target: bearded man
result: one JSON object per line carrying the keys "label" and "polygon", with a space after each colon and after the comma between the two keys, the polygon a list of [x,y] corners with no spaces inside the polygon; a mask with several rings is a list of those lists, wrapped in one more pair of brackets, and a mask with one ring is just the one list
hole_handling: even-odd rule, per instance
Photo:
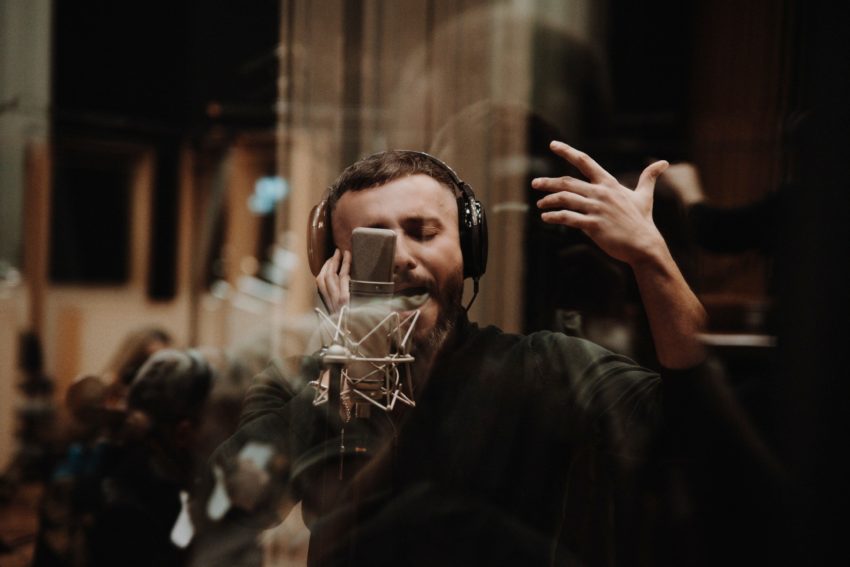
{"label": "bearded man", "polygon": [[248,442],[269,443],[282,458],[259,504],[234,505],[224,521],[263,528],[281,517],[295,501],[302,501],[304,519],[311,532],[309,563],[315,565],[622,565],[635,561],[634,538],[622,537],[634,520],[635,500],[629,493],[647,469],[662,421],[662,394],[666,384],[700,373],[705,354],[697,336],[705,321],[705,311],[681,275],[651,217],[654,184],[667,162],[656,162],[645,169],[635,190],[626,188],[587,155],[563,143],[553,142],[550,149],[578,168],[587,180],[568,177],[534,179],[532,187],[541,191],[542,220],[581,229],[605,252],[633,268],[660,361],[668,370],[662,376],[588,341],[549,331],[519,336],[469,322],[462,304],[463,278],[479,279],[486,266],[486,222],[474,195],[449,167],[430,155],[408,151],[390,151],[370,156],[348,167],[331,188],[319,220],[332,244],[318,253],[317,286],[327,308],[337,313],[349,302],[352,232],[359,227],[388,229],[397,235],[393,268],[394,293],[401,298],[422,298],[413,338],[415,406],[344,424],[337,413],[313,404],[314,391],[300,384],[321,379],[322,369],[314,357],[306,357],[295,381],[276,364],[260,375],[246,398],[241,428],[220,450],[216,460],[225,469]]}

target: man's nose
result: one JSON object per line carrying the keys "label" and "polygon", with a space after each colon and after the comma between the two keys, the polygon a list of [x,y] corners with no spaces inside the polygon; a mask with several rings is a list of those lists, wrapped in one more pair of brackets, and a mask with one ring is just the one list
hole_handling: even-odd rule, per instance
{"label": "man's nose", "polygon": [[416,267],[417,263],[408,242],[406,242],[404,238],[398,238],[396,242],[394,261],[394,273],[401,273],[412,270]]}

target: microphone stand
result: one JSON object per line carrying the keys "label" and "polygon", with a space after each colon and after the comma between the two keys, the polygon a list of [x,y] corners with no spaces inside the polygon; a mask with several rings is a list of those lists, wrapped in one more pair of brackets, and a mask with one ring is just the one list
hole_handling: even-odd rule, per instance
{"label": "microphone stand", "polygon": [[343,371],[350,357],[350,353],[346,347],[340,344],[332,344],[322,354],[322,365],[329,369],[327,400],[329,408],[330,425],[337,416],[343,421],[340,431],[339,464],[339,480],[343,480],[343,467],[345,446],[344,433],[347,420],[343,418],[341,411],[341,388]]}
{"label": "microphone stand", "polygon": [[[339,480],[343,479],[343,464],[345,452],[345,426],[353,417],[368,419],[373,405],[386,413],[392,412],[398,402],[413,407],[415,403],[408,364],[415,360],[409,353],[409,346],[415,325],[420,315],[418,309],[402,321],[397,312],[389,312],[375,325],[361,337],[353,337],[348,324],[350,309],[346,304],[335,320],[320,310],[315,309],[321,319],[333,329],[332,343],[321,350],[320,364],[329,371],[326,386],[320,378],[310,383],[316,390],[313,406],[328,404],[328,414],[332,424],[337,415],[341,422],[339,456]],[[383,356],[373,356],[363,351],[365,344],[379,333],[386,333],[390,340],[387,354]],[[353,366],[373,368],[366,375],[352,376],[349,371]],[[399,365],[404,365],[404,379],[399,371]],[[358,447],[358,451],[367,449]]]}

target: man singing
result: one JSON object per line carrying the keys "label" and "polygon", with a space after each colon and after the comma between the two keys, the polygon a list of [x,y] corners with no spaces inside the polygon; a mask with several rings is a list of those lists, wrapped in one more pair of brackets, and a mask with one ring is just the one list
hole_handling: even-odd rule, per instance
{"label": "man singing", "polygon": [[[220,450],[215,462],[233,471],[236,454],[249,442],[269,443],[282,458],[262,498],[244,499],[230,483],[233,507],[223,521],[265,527],[298,500],[311,533],[309,560],[312,565],[618,565],[637,562],[625,533],[634,528],[637,479],[646,473],[662,421],[662,394],[667,384],[700,372],[704,353],[697,336],[705,321],[705,312],[678,269],[651,217],[654,184],[667,162],[656,162],[645,169],[635,190],[624,187],[586,154],[560,142],[552,142],[551,150],[578,168],[586,178],[536,178],[531,185],[543,195],[538,202],[543,221],[582,229],[604,252],[632,267],[647,313],[659,359],[668,370],[660,375],[587,341],[549,331],[526,336],[507,334],[494,327],[480,328],[468,320],[462,299],[464,277],[474,278],[476,287],[486,265],[486,223],[471,190],[441,161],[420,152],[390,151],[370,156],[348,167],[329,190],[325,214],[332,245],[316,278],[325,305],[335,313],[349,302],[352,230],[361,227],[389,229],[397,235],[392,277],[397,297],[424,297],[413,338],[415,405],[345,425],[324,406],[313,406],[313,388],[300,388],[274,364],[257,378],[246,399],[241,428]],[[318,377],[323,369],[307,356],[299,385]],[[371,440],[359,455],[353,452],[358,434]]]}

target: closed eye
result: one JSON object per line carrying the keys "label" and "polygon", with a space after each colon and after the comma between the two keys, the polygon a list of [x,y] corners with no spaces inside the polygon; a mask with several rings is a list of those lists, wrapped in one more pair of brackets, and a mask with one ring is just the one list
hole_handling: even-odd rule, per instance
{"label": "closed eye", "polygon": [[427,241],[432,239],[439,234],[442,226],[438,219],[413,218],[405,220],[402,224],[405,233],[412,238],[418,241]]}

